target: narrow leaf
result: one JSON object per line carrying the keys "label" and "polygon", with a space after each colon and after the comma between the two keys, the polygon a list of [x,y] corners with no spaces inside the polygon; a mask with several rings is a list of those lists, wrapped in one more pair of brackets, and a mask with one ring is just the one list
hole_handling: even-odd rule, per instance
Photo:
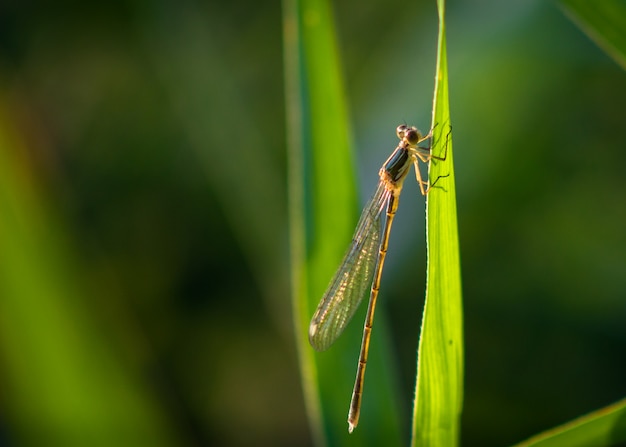
{"label": "narrow leaf", "polygon": [[[353,434],[348,433],[347,414],[357,366],[364,308],[360,310],[337,342],[325,352],[316,353],[309,344],[307,334],[312,315],[351,240],[358,216],[358,211],[347,109],[331,7],[327,0],[283,0],[284,39],[289,165],[289,204],[292,292],[294,324],[306,407],[316,445],[399,445],[399,418],[393,395],[391,366],[384,348],[384,326],[377,322],[370,352],[360,424]],[[381,152],[381,165],[388,154]]]}
{"label": "narrow leaf", "polygon": [[594,41],[623,68],[626,69],[626,3],[622,0],[603,0],[599,1],[575,0],[562,0],[561,2],[568,16]]}
{"label": "narrow leaf", "polygon": [[623,445],[626,441],[626,399],[613,404],[555,428],[537,435],[515,446],[516,447],[587,447]]}
{"label": "narrow leaf", "polygon": [[428,262],[426,299],[418,355],[418,368],[413,423],[412,446],[458,446],[460,416],[463,398],[463,331],[460,267],[456,207],[455,181],[453,165],[452,137],[448,93],[447,64],[444,13],[444,0],[438,2],[440,21],[436,81],[433,115],[433,131],[432,154],[446,160],[430,160],[429,176],[432,186],[427,199],[427,228]]}

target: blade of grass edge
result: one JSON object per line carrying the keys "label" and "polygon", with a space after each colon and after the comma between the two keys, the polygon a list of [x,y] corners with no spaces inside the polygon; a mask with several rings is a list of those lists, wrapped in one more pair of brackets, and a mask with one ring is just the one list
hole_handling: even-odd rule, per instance
{"label": "blade of grass edge", "polygon": [[515,445],[515,447],[581,447],[622,445],[626,440],[626,398],[613,404],[595,411],[557,427],[534,436],[525,441]]}
{"label": "blade of grass edge", "polygon": [[427,196],[427,239],[428,263],[426,297],[418,353],[418,362],[412,434],[412,446],[458,446],[463,395],[463,328],[461,286],[452,143],[448,93],[447,62],[444,14],[445,1],[439,0],[438,7],[440,24],[439,33],[435,93],[433,107],[433,121],[434,133],[432,147],[433,154],[446,157],[445,161],[431,161],[429,168],[429,178],[438,183]]}
{"label": "blade of grass edge", "polygon": [[322,427],[319,395],[316,382],[316,372],[312,353],[305,349],[306,339],[301,330],[307,308],[304,264],[305,260],[305,219],[303,207],[304,197],[304,175],[302,113],[303,101],[301,93],[300,52],[300,41],[296,0],[283,0],[283,42],[285,89],[286,125],[286,136],[288,156],[288,170],[287,174],[288,190],[288,205],[291,293],[294,328],[305,406],[314,445],[319,446],[326,445]]}
{"label": "blade of grass edge", "polygon": [[[307,414],[316,445],[399,445],[399,424],[391,384],[390,362],[384,362],[384,325],[378,325],[371,349],[372,364],[367,382],[363,408],[375,408],[378,418],[376,423],[368,423],[373,417],[363,413],[361,423],[354,433],[348,434],[346,419],[359,349],[361,326],[355,319],[338,342],[328,351],[317,355],[309,345],[307,336],[310,319],[351,238],[357,219],[357,199],[346,104],[330,3],[319,0],[283,0],[288,159],[289,212],[293,318]],[[371,374],[376,367],[378,374]]]}
{"label": "blade of grass edge", "polygon": [[571,20],[624,69],[626,69],[626,4],[621,0],[605,0],[598,2],[590,2],[586,0],[561,0],[562,9]]}

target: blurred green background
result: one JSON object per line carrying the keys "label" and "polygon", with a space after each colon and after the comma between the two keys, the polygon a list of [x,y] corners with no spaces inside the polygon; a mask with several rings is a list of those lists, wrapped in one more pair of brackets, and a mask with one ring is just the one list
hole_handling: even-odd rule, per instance
{"label": "blurred green background", "polygon": [[[109,446],[310,445],[300,386],[290,318],[286,208],[286,161],[280,2],[31,2],[8,1],[0,6],[0,446]],[[626,74],[550,1],[449,1],[447,18],[450,95],[456,166],[466,333],[466,393],[461,435],[463,445],[507,445],[626,396],[626,174]],[[395,144],[394,128],[403,121],[427,130],[431,112],[437,19],[434,1],[336,2],[335,7],[363,201],[377,182],[377,170]],[[422,303],[410,299],[424,284],[425,263],[423,202],[416,185],[408,181],[391,239],[381,297],[393,334],[408,428]]]}

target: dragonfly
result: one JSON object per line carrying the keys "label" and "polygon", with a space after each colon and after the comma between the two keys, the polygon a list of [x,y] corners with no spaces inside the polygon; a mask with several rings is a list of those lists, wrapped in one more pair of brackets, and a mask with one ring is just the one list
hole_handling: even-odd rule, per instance
{"label": "dragonfly", "polygon": [[[376,304],[379,292],[383,267],[387,251],[392,224],[396,213],[403,184],[412,163],[415,168],[416,179],[422,195],[425,197],[438,180],[448,175],[438,177],[432,184],[422,179],[419,167],[419,162],[427,163],[432,160],[446,160],[447,144],[442,157],[433,155],[430,147],[420,147],[420,143],[432,138],[432,130],[426,135],[422,135],[418,129],[402,124],[397,127],[396,133],[400,141],[396,148],[382,166],[379,172],[379,182],[375,192],[364,208],[360,217],[351,243],[339,267],[321,300],[312,318],[309,328],[309,342],[316,351],[323,351],[329,348],[342,333],[361,303],[367,288],[371,284],[369,302],[363,332],[355,382],[348,414],[348,427],[350,434],[356,428],[359,419],[367,360]],[[382,214],[386,214],[384,228],[382,224]]]}

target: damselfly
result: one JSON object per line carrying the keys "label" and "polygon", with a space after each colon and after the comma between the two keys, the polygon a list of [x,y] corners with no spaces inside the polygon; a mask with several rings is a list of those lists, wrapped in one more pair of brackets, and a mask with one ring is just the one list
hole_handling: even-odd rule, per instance
{"label": "damselfly", "polygon": [[[416,178],[422,195],[426,195],[439,178],[432,185],[422,179],[419,167],[419,161],[426,163],[432,159],[445,160],[447,147],[442,157],[432,155],[431,149],[418,146],[422,142],[432,137],[432,131],[423,137],[415,127],[400,125],[396,130],[400,143],[381,168],[379,172],[380,180],[376,191],[364,208],[351,243],[338,269],[313,316],[309,329],[309,339],[313,348],[319,351],[323,351],[329,348],[341,334],[356,311],[361,302],[367,288],[371,284],[370,297],[364,327],[356,377],[348,417],[349,430],[351,433],[358,423],[363,389],[364,377],[375,310],[392,223],[398,207],[399,197],[411,164],[415,167]],[[381,224],[383,212],[386,216],[384,229]]]}

